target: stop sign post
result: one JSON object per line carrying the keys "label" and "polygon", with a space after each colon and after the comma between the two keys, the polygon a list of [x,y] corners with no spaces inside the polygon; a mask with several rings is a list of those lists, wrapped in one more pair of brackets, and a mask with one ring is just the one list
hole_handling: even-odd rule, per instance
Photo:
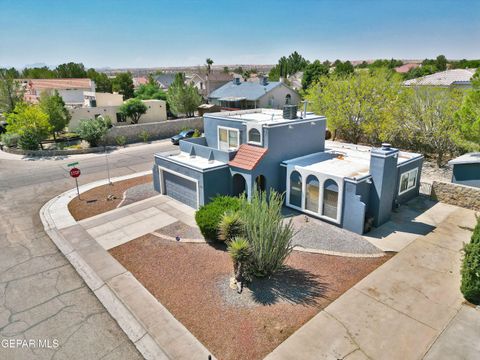
{"label": "stop sign post", "polygon": [[78,184],[78,178],[81,174],[81,172],[79,168],[74,167],[72,168],[71,168],[69,172],[71,177],[75,179],[77,191],[78,198],[80,199],[80,196]]}

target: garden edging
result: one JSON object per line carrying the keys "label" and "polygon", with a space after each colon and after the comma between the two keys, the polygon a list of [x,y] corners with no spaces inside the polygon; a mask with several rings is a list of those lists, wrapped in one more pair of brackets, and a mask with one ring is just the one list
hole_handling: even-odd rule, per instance
{"label": "garden edging", "polygon": [[[76,188],[63,193],[47,202],[40,210],[40,217],[46,232],[52,240],[69,261],[100,301],[141,353],[147,359],[207,359],[210,354],[206,348],[160,303],[138,281],[82,228],[69,213],[68,204],[76,195]],[[98,186],[106,184],[108,180],[100,180],[80,187],[81,193]],[[148,171],[111,179],[118,181],[149,174]]]}

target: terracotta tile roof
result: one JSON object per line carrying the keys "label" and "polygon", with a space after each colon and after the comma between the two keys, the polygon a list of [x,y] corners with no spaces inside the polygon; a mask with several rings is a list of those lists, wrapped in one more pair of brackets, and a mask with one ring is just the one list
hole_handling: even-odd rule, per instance
{"label": "terracotta tile roof", "polygon": [[239,148],[235,156],[229,163],[229,165],[247,170],[253,170],[257,165],[266,153],[268,149],[251,145],[246,144],[242,144]]}
{"label": "terracotta tile roof", "polygon": [[31,79],[27,80],[28,82],[28,86],[35,89],[90,89],[92,85],[91,80],[87,78],[73,78],[69,79]]}

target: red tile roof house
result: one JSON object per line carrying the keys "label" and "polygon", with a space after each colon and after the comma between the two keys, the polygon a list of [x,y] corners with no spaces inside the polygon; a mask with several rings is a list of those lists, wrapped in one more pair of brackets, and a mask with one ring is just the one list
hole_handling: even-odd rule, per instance
{"label": "red tile roof house", "polygon": [[95,92],[95,82],[87,78],[80,78],[76,79],[72,78],[73,79],[24,79],[18,80],[23,84],[25,91],[24,97],[26,102],[33,103],[38,103],[42,91],[51,94],[56,90],[57,90],[67,106],[82,106],[84,102],[84,91]]}
{"label": "red tile roof house", "polygon": [[180,151],[156,154],[153,168],[154,188],[159,192],[194,208],[202,206],[218,195],[236,196],[245,193],[250,199],[255,189],[267,191],[272,189],[285,194],[285,205],[299,211],[360,234],[364,232],[366,224],[380,225],[388,220],[393,208],[418,195],[423,157],[419,154],[401,152],[388,144],[374,149],[354,145],[325,142],[326,118],[306,111],[298,111],[296,105],[285,105],[283,110],[267,109],[263,108],[239,111],[208,113],[204,115],[204,137],[181,140],[179,144]]}

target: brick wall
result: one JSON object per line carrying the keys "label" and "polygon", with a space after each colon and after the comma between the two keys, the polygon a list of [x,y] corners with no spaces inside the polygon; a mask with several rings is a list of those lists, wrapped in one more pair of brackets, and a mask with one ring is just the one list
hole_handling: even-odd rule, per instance
{"label": "brick wall", "polygon": [[148,123],[131,125],[113,126],[108,132],[106,138],[107,145],[116,145],[115,137],[120,136],[125,136],[127,139],[127,143],[140,142],[139,136],[142,131],[147,131],[150,136],[149,140],[156,140],[168,138],[178,133],[186,128],[199,129],[202,133],[203,129],[203,117],[195,117],[193,118],[186,118],[153,123]]}
{"label": "brick wall", "polygon": [[434,181],[432,185],[432,193],[431,195],[434,200],[437,200],[445,203],[462,207],[478,211],[480,211],[480,188],[471,187],[457,184]]}

